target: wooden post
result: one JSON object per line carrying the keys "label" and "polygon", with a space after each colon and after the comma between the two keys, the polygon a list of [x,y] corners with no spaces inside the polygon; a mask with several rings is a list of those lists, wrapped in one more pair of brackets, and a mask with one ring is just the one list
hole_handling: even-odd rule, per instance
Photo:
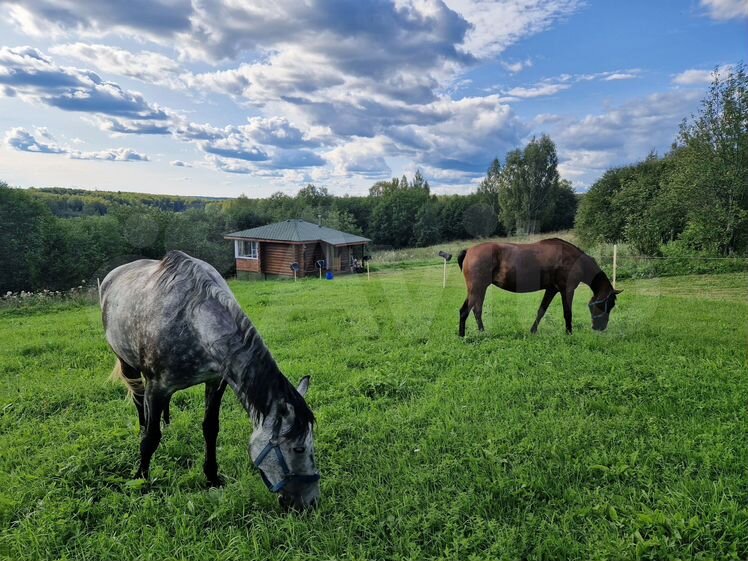
{"label": "wooden post", "polygon": [[616,285],[617,263],[617,244],[614,244],[613,249],[613,268],[612,275],[613,273],[612,284],[613,288],[615,289]]}
{"label": "wooden post", "polygon": [[293,272],[294,272],[294,280],[296,283],[297,278],[297,274],[295,269]]}
{"label": "wooden post", "polygon": [[367,280],[370,280],[369,260],[367,259],[366,263],[367,271]]}
{"label": "wooden post", "polygon": [[447,272],[447,261],[448,260],[444,259],[443,274],[443,289],[446,288]]}

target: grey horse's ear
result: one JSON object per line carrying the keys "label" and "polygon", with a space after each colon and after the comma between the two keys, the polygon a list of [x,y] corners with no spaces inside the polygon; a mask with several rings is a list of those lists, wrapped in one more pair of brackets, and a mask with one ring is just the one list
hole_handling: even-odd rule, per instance
{"label": "grey horse's ear", "polygon": [[307,375],[302,378],[298,385],[297,390],[303,398],[306,394],[308,390],[310,382],[310,376]]}

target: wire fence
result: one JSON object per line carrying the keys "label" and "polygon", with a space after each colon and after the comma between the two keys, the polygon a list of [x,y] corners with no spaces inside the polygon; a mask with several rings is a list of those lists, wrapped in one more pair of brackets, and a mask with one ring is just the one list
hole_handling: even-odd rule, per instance
{"label": "wire fence", "polygon": [[629,253],[631,247],[614,245],[599,246],[591,253],[601,267],[614,279],[630,279],[695,274],[712,274],[748,272],[748,257],[736,256],[719,256],[697,255],[690,253],[681,252],[671,255],[652,256]]}

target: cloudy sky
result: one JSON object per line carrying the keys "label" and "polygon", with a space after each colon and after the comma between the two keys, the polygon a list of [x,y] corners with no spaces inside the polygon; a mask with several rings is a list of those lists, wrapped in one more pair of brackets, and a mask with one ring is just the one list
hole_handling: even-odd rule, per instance
{"label": "cloudy sky", "polygon": [[748,52],[748,0],[499,0],[89,0],[0,0],[0,179],[17,186],[58,186],[217,196],[267,196],[276,191],[292,193],[310,181],[338,193],[363,194],[374,181],[421,169],[437,192],[469,192],[492,161],[535,135],[549,133],[558,146],[561,174],[583,192],[607,167],[639,160],[653,149],[666,152],[682,119],[697,109],[714,67],[735,64]]}

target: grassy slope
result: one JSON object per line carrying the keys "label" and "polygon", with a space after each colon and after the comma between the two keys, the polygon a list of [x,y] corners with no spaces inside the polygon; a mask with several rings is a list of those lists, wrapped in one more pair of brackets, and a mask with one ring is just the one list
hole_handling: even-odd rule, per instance
{"label": "grassy slope", "polygon": [[314,558],[401,559],[511,559],[748,558],[748,431],[746,361],[747,276],[735,275],[628,282],[606,334],[591,333],[585,304],[590,291],[581,288],[575,306],[575,335],[565,336],[559,301],[555,301],[537,336],[527,334],[541,294],[518,296],[491,289],[484,314],[487,332],[479,335],[471,317],[465,342],[457,338],[457,310],[465,295],[458,269],[451,266],[448,290],[441,290],[441,267],[325,281],[238,283],[231,285],[290,379],[312,374],[310,401],[318,415],[317,456],[323,470],[323,508],[308,516],[282,515],[250,466],[246,451],[250,425],[234,396],[226,394],[218,461],[229,484],[222,490],[205,490],[202,473],[202,391],[198,388],[174,396],[173,421],[153,462],[153,482],[142,489],[129,479],[138,456],[135,409],[123,400],[123,389],[105,381],[112,364],[94,306],[37,314],[0,311],[0,556],[12,559],[303,559]]}

